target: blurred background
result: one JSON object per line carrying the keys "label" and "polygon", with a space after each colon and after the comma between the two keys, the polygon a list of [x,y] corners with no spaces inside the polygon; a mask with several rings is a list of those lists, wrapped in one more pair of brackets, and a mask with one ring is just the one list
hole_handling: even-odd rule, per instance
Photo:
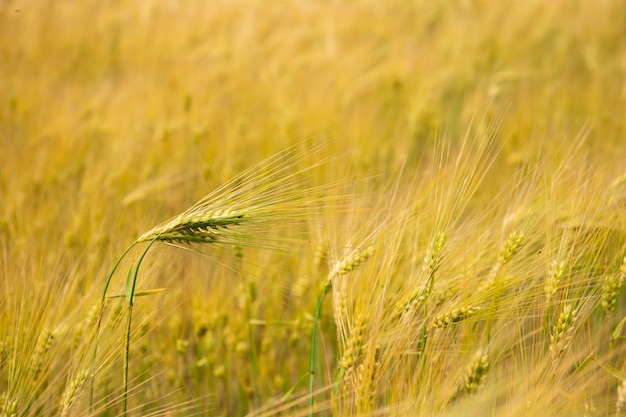
{"label": "blurred background", "polygon": [[[189,206],[210,191],[261,160],[293,145],[304,150],[321,142],[327,143],[320,156],[345,155],[340,161],[321,168],[314,180],[321,184],[347,177],[364,178],[359,191],[384,192],[386,180],[403,171],[419,177],[420,168],[430,165],[442,143],[454,150],[464,137],[492,133],[499,152],[484,187],[489,191],[534,160],[557,165],[577,146],[584,156],[580,174],[612,179],[623,176],[626,149],[626,1],[494,1],[482,0],[422,1],[188,0],[131,0],[115,1],[1,0],[0,5],[0,237],[3,311],[6,329],[19,329],[34,346],[42,331],[69,314],[85,317],[99,296],[104,278],[119,255],[138,235]],[[146,336],[143,341],[162,340],[163,350],[182,351],[189,364],[198,360],[185,344],[205,321],[211,329],[225,327],[224,316],[238,317],[236,273],[207,259],[162,249],[150,282],[159,287],[176,287],[167,297],[169,319],[159,319],[146,306],[145,333],[158,328],[169,336]],[[186,384],[189,390],[180,395],[210,395],[215,386],[190,389],[192,376],[179,374],[175,353],[163,369],[152,393],[138,394],[136,402],[147,402]],[[293,357],[292,374],[273,375],[263,367],[267,396],[287,391],[305,370]],[[234,383],[223,383],[218,415],[245,414],[249,406],[241,406]],[[312,311],[314,298],[303,294],[303,309],[282,302],[275,317],[298,321]],[[307,327],[276,331],[275,337],[287,344],[306,339]],[[40,381],[35,388],[23,389],[44,400],[60,393]],[[245,329],[234,326],[233,337],[226,352],[245,339]],[[0,393],[15,390],[9,380],[19,373],[15,369],[0,382]],[[218,380],[224,372],[237,382],[237,370],[214,368],[211,373]],[[280,281],[269,290],[270,298],[290,285]],[[69,382],[72,371],[64,360],[58,365]],[[36,309],[26,308],[25,296],[39,301]],[[273,263],[258,254],[255,265]],[[277,266],[282,276],[293,260]],[[306,356],[309,348],[303,341],[297,351]],[[220,301],[232,306],[209,312]],[[59,359],[71,351],[58,347]],[[271,357],[280,358],[283,351],[277,348]],[[115,378],[120,365],[110,365]],[[23,327],[30,320],[41,327]]]}

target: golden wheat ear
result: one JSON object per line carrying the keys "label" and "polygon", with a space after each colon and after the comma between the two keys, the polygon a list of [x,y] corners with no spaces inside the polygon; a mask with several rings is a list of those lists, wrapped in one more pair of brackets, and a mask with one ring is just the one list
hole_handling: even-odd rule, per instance
{"label": "golden wheat ear", "polygon": [[213,243],[228,238],[228,226],[236,226],[240,225],[247,220],[252,220],[244,214],[240,214],[236,211],[232,212],[227,209],[223,211],[219,210],[214,212],[210,211],[196,214],[192,213],[188,214],[184,213],[164,224],[158,226],[145,233],[138,238],[138,242],[157,240],[169,243]]}
{"label": "golden wheat ear", "polygon": [[292,147],[254,166],[209,194],[185,211],[141,235],[136,242],[157,241],[184,247],[188,245],[209,243],[242,246],[257,246],[268,248],[281,246],[279,242],[284,241],[272,236],[272,229],[310,218],[311,215],[318,214],[332,201],[333,209],[338,209],[336,205],[341,199],[337,190],[347,185],[346,181],[320,186],[311,185],[307,173],[329,162],[329,159],[309,164],[305,168],[300,167],[321,150],[323,144],[307,151],[298,151],[296,147]]}

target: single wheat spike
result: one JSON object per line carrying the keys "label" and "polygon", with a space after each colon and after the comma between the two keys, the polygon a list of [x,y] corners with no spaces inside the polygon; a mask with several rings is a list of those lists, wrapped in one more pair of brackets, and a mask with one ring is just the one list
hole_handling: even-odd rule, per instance
{"label": "single wheat spike", "polygon": [[510,262],[513,257],[519,250],[522,245],[525,236],[524,233],[517,231],[512,231],[507,240],[500,251],[498,258],[498,263],[503,266]]}
{"label": "single wheat spike", "polygon": [[63,395],[61,403],[61,416],[65,417],[68,415],[71,408],[75,403],[81,394],[86,382],[90,376],[89,372],[85,371],[80,371],[77,375],[66,389]]}
{"label": "single wheat spike", "polygon": [[[303,174],[318,165],[299,170],[294,165],[310,156],[310,152],[299,152],[291,148],[251,168],[203,198],[187,210],[141,235],[136,242],[157,240],[162,242],[174,244],[212,243],[229,244],[236,246],[255,246],[271,247],[278,243],[265,233],[269,230],[268,221],[280,225],[290,221],[306,219],[314,210],[319,210],[321,203],[332,197],[332,188],[338,188],[338,184],[321,187],[312,187],[305,184]],[[250,229],[256,227],[255,234]]]}
{"label": "single wheat spike", "polygon": [[423,270],[424,274],[427,279],[431,279],[440,267],[442,260],[442,252],[445,244],[447,240],[447,235],[442,232],[438,232],[430,243],[423,261]]}
{"label": "single wheat spike", "polygon": [[449,326],[450,324],[459,322],[465,320],[469,318],[479,310],[479,307],[465,306],[461,306],[463,307],[453,309],[442,314],[436,316],[433,320],[431,324],[431,328],[441,328]]}
{"label": "single wheat spike", "polygon": [[566,263],[564,261],[558,262],[557,260],[553,260],[550,265],[549,268],[544,289],[546,297],[546,302],[549,304],[552,298],[556,293],[566,267]]}
{"label": "single wheat spike", "polygon": [[341,332],[345,327],[345,321],[349,314],[348,307],[348,282],[345,276],[356,270],[360,266],[369,260],[374,255],[374,247],[370,245],[362,249],[358,248],[350,252],[339,261],[330,272],[325,282],[322,287],[323,291],[331,286],[332,282],[333,290],[333,305],[335,320],[337,327]]}
{"label": "single wheat spike", "polygon": [[481,285],[477,292],[487,291],[492,289],[503,267],[509,263],[522,246],[525,237],[524,233],[517,231],[512,231],[509,235],[506,241],[502,245],[496,262],[493,266],[489,274],[488,278],[483,285]]}
{"label": "single wheat spike", "polygon": [[375,404],[377,387],[376,384],[376,374],[380,365],[377,361],[370,363],[363,363],[359,364],[356,370],[354,383],[355,389],[355,397],[357,408],[360,413],[369,413],[374,408]]}
{"label": "single wheat spike", "polygon": [[355,322],[349,337],[346,343],[346,347],[342,356],[339,362],[340,367],[344,370],[344,375],[347,379],[351,374],[360,359],[364,332],[366,323],[363,315],[360,314],[356,317]]}
{"label": "single wheat spike", "polygon": [[573,304],[566,304],[561,311],[556,325],[552,327],[552,332],[551,332],[549,349],[554,363],[556,363],[563,353],[569,346],[575,330],[575,323],[577,319],[578,310],[574,309]]}
{"label": "single wheat spike", "polygon": [[150,241],[154,239],[170,243],[214,243],[228,238],[228,230],[229,226],[237,226],[250,219],[243,213],[227,210],[208,211],[199,213],[183,213],[172,220],[162,225],[156,227],[145,233],[138,238],[138,241]]}
{"label": "single wheat spike", "polygon": [[472,360],[468,366],[459,391],[466,393],[470,393],[474,392],[479,388],[483,381],[489,368],[489,362],[488,355],[483,353],[482,351],[478,351],[474,356]]}
{"label": "single wheat spike", "polygon": [[620,269],[617,273],[607,275],[604,279],[602,288],[601,303],[608,316],[614,309],[619,291],[626,277],[626,257],[624,257]]}
{"label": "single wheat spike", "polygon": [[350,254],[339,262],[334,272],[335,275],[345,275],[351,272],[367,261],[374,253],[374,249],[372,245],[371,245],[362,250],[358,250]]}
{"label": "single wheat spike", "polygon": [[413,291],[406,300],[399,302],[396,306],[396,312],[393,317],[399,317],[412,311],[420,304],[426,301],[429,297],[430,285],[429,281],[433,279],[435,274],[440,267],[442,259],[442,252],[448,236],[440,231],[430,243],[423,261],[422,270],[427,283],[427,287],[421,286]]}
{"label": "single wheat spike", "polygon": [[421,287],[413,291],[407,299],[403,301],[397,303],[395,309],[394,318],[398,318],[402,316],[415,310],[416,307],[426,301],[427,297],[427,288]]}
{"label": "single wheat spike", "polygon": [[40,336],[33,353],[31,356],[29,365],[33,378],[34,379],[38,378],[42,370],[45,361],[45,357],[52,343],[56,336],[56,331],[52,329],[46,329]]}

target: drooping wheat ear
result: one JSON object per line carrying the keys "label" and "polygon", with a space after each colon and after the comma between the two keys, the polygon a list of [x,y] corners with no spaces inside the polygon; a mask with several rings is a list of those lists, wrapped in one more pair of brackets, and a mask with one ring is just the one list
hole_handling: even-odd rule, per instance
{"label": "drooping wheat ear", "polygon": [[620,415],[621,413],[624,409],[626,405],[626,379],[622,379],[619,384],[617,388],[616,412],[616,415]]}
{"label": "drooping wheat ear", "polygon": [[431,324],[431,328],[433,329],[446,327],[453,323],[455,323],[466,320],[476,313],[480,308],[479,307],[469,306],[466,305],[459,308],[456,308],[442,314],[436,316],[433,320]]}
{"label": "drooping wheat ear", "polygon": [[279,241],[267,234],[271,227],[276,227],[292,221],[305,219],[320,209],[322,203],[332,200],[337,205],[337,197],[332,195],[343,184],[334,184],[318,187],[307,185],[304,173],[328,161],[323,161],[307,168],[297,168],[296,165],[311,156],[311,152],[298,152],[294,147],[272,157],[249,169],[203,198],[187,210],[141,235],[136,242],[158,241],[183,246],[196,243],[209,243],[228,244],[238,246],[259,246],[267,248],[278,245]]}
{"label": "drooping wheat ear", "polygon": [[601,303],[606,312],[607,316],[610,316],[616,304],[618,294],[626,276],[626,256],[622,259],[622,263],[618,272],[614,274],[610,274],[605,277],[602,288]]}
{"label": "drooping wheat ear", "polygon": [[229,226],[237,226],[252,219],[244,213],[237,211],[232,211],[228,209],[222,210],[216,210],[197,213],[191,212],[192,213],[185,212],[165,224],[158,226],[145,233],[138,238],[138,242],[149,241],[155,239],[169,243],[181,243],[185,244],[194,243],[214,243],[220,241],[227,241],[229,237]]}
{"label": "drooping wheat ear", "polygon": [[474,355],[474,356],[468,366],[467,366],[465,374],[455,396],[457,396],[462,393],[469,394],[477,391],[484,380],[490,365],[488,355],[480,350]]}
{"label": "drooping wheat ear", "polygon": [[65,417],[68,415],[71,408],[75,403],[78,399],[82,392],[87,380],[90,376],[90,373],[87,371],[80,371],[76,376],[71,382],[64,392],[61,403],[61,416]]}
{"label": "drooping wheat ear", "polygon": [[563,307],[559,315],[556,325],[552,327],[552,331],[550,337],[550,341],[549,350],[552,358],[553,364],[556,364],[564,352],[566,351],[570,344],[575,331],[575,325],[578,315],[578,310],[571,304],[566,304]]}
{"label": "drooping wheat ear", "polygon": [[553,260],[550,265],[548,271],[544,288],[545,293],[546,297],[546,303],[549,304],[552,297],[556,294],[561,280],[565,271],[566,265],[566,261],[561,261]]}

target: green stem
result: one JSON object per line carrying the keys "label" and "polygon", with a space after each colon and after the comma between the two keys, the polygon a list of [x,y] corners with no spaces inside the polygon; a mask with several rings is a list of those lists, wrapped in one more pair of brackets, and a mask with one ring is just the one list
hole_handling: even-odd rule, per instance
{"label": "green stem", "polygon": [[118,259],[111,272],[105,284],[105,286],[102,297],[101,302],[104,303],[109,286],[113,276],[116,271],[122,260],[128,253],[138,242],[136,241],[126,249],[119,259]]}
{"label": "green stem", "polygon": [[130,337],[132,320],[132,304],[128,304],[127,327],[127,335],[125,344],[124,365],[124,374],[123,383],[124,391],[122,401],[122,416],[127,417],[128,386],[129,384],[128,380],[129,360]]}
{"label": "green stem", "polygon": [[[138,242],[135,242],[127,248],[120,257],[115,264],[106,281],[98,313],[98,318],[95,336],[96,340],[99,336],[104,310],[104,304],[110,283],[115,272],[123,259],[128,253]],[[89,408],[90,412],[93,411],[94,389],[95,375],[91,375],[91,386],[89,396]],[[94,349],[92,354],[91,369],[94,369],[97,356],[98,343],[95,343]]]}
{"label": "green stem", "polygon": [[128,316],[125,349],[124,372],[124,379],[123,381],[124,389],[122,401],[122,416],[127,417],[128,395],[128,384],[129,362],[129,355],[131,334],[132,312],[136,284],[139,268],[144,258],[149,250],[159,237],[158,235],[149,244],[140,257],[134,272],[130,291],[127,295],[128,299]]}
{"label": "green stem", "polygon": [[421,364],[421,370],[422,380],[424,379],[426,368],[426,357],[425,353],[428,337],[426,324],[428,316],[428,302],[434,288],[434,273],[430,273],[428,277],[428,287],[427,291],[425,295],[424,304],[424,323],[422,328],[422,332],[420,340],[418,347],[419,357]]}
{"label": "green stem", "polygon": [[251,365],[251,379],[253,387],[253,398],[254,406],[256,409],[260,408],[260,403],[259,390],[257,378],[258,374],[258,358],[256,348],[256,342],[254,334],[254,330],[250,322],[251,318],[251,314],[249,302],[246,302],[246,308],[245,308],[248,324],[249,353],[250,357]]}
{"label": "green stem", "polygon": [[317,325],[321,312],[322,304],[326,294],[331,285],[328,282],[323,288],[321,295],[318,297],[314,319],[311,334],[311,343],[309,363],[309,417],[313,417],[314,413],[313,409],[314,405],[314,400],[315,370],[315,356]]}

